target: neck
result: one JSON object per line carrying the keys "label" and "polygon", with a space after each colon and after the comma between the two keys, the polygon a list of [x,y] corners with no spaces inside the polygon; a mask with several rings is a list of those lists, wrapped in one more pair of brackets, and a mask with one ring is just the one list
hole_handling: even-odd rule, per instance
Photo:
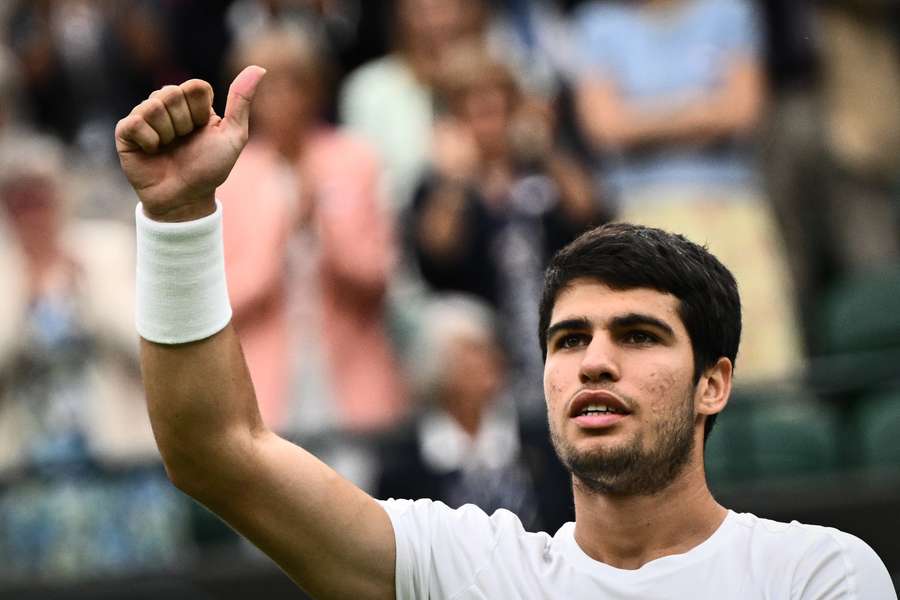
{"label": "neck", "polygon": [[22,253],[30,269],[34,271],[42,271],[50,268],[60,262],[64,255],[57,241],[48,235],[42,239],[20,239]]}
{"label": "neck", "polygon": [[444,402],[445,409],[468,435],[473,438],[477,436],[482,420],[482,404],[477,401],[469,401],[459,398],[455,398],[453,402]]}
{"label": "neck", "polygon": [[633,496],[627,497],[597,494],[576,481],[574,488],[576,515],[575,539],[583,551],[595,560],[620,569],[636,569],[657,558],[686,552],[709,538],[721,524],[728,512],[711,496],[704,477],[701,446],[691,461],[674,482],[661,492],[651,496]]}
{"label": "neck", "polygon": [[402,54],[416,79],[422,84],[429,87],[434,85],[439,67],[439,59],[433,51],[418,51],[414,49],[409,49]]}

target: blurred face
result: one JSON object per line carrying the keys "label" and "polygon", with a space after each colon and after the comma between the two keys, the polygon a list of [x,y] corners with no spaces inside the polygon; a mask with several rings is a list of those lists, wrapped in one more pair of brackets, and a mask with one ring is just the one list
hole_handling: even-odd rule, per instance
{"label": "blurred face", "polygon": [[446,350],[444,358],[445,375],[443,381],[441,396],[448,409],[460,408],[469,410],[482,408],[498,394],[502,384],[502,363],[499,352],[490,340],[468,336],[461,336],[451,341]]}
{"label": "blurred face", "polygon": [[435,51],[439,51],[458,38],[463,32],[465,25],[465,14],[461,0],[404,0],[401,7],[400,16],[403,22],[406,37],[413,46],[420,47],[430,47]]}
{"label": "blurred face", "polygon": [[690,339],[678,315],[678,300],[674,296],[645,288],[619,291],[592,280],[578,279],[560,293],[553,308],[548,333],[548,350],[544,374],[544,388],[552,439],[559,457],[583,487],[592,492],[619,495],[646,495],[660,491],[675,479],[690,459],[698,429],[694,405],[693,360]]}
{"label": "blurred face", "polygon": [[309,81],[298,75],[284,71],[272,69],[260,84],[253,102],[252,126],[268,138],[275,140],[277,145],[290,144],[317,119],[317,97],[318,89],[315,82]]}
{"label": "blurred face", "polygon": [[505,146],[508,127],[510,122],[511,102],[508,92],[505,87],[498,83],[488,82],[468,90],[460,100],[459,114],[462,120],[467,124],[475,138],[476,142],[481,150],[490,154],[496,153]]}
{"label": "blurred face", "polygon": [[58,192],[52,181],[39,177],[24,177],[6,185],[2,191],[3,208],[11,226],[26,250],[35,250],[54,243],[58,234],[60,223]]}

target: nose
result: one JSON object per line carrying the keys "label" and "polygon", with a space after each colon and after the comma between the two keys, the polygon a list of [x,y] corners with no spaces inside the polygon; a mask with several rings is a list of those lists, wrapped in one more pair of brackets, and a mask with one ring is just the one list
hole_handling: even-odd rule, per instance
{"label": "nose", "polygon": [[620,379],[620,368],[615,345],[606,335],[594,335],[583,354],[579,370],[579,377],[582,384],[593,383],[608,381],[614,382]]}

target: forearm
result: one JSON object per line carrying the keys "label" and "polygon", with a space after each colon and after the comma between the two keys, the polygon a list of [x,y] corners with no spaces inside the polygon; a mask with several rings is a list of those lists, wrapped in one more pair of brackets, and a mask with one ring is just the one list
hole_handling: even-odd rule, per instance
{"label": "forearm", "polygon": [[681,142],[688,143],[703,143],[724,137],[743,134],[751,130],[757,123],[763,100],[762,72],[753,60],[741,59],[733,62],[725,76],[725,82],[720,88],[693,99],[677,98],[658,99],[652,106],[639,105],[625,101],[611,82],[599,80],[585,82],[578,93],[578,107],[581,120],[592,143],[604,147],[626,148],[648,144]]}
{"label": "forearm", "polygon": [[674,110],[668,109],[635,109],[620,107],[589,118],[587,130],[593,144],[603,147],[628,148],[651,144],[682,142],[691,143],[703,143],[737,133],[744,128],[743,123],[751,119],[728,109],[718,98],[710,101],[697,101]]}
{"label": "forearm", "polygon": [[[116,125],[116,144],[123,170],[142,202],[143,212],[138,211],[137,328],[141,336],[141,363],[153,429],[170,478],[177,486],[209,507],[271,556],[299,583],[318,597],[394,598],[394,537],[387,513],[372,499],[309,454],[267,430],[261,420],[240,345],[230,322],[232,314],[225,282],[220,220],[214,213],[213,192],[224,182],[248,136],[249,106],[264,70],[254,66],[246,68],[232,82],[223,118],[212,112],[212,87],[197,79],[157,90]],[[155,221],[196,221],[178,226]],[[347,524],[359,524],[352,532]]]}
{"label": "forearm", "polygon": [[223,480],[222,470],[240,478],[242,457],[251,439],[263,429],[249,374],[232,323],[232,312],[226,290],[221,214],[210,197],[213,210],[208,215],[209,204],[201,210],[182,214],[181,218],[192,217],[187,222],[172,223],[164,216],[148,216],[145,207],[139,205],[136,212],[137,234],[137,329],[142,338],[140,359],[151,422],[167,470],[175,483],[191,495],[204,491],[208,484]]}
{"label": "forearm", "polygon": [[212,485],[229,486],[231,480],[241,478],[248,455],[248,449],[255,438],[266,433],[257,407],[252,385],[237,337],[232,326],[228,325],[225,329],[206,339],[186,344],[168,345],[141,340],[141,364],[151,423],[166,468],[175,485],[192,495],[206,495]]}

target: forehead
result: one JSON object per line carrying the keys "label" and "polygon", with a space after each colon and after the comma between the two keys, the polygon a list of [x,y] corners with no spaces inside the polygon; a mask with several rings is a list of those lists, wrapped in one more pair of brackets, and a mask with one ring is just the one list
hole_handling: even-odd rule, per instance
{"label": "forehead", "polygon": [[632,314],[641,314],[654,317],[666,323],[677,333],[687,334],[678,311],[681,302],[674,295],[649,288],[634,288],[622,290],[612,288],[595,280],[585,279],[575,279],[560,291],[554,304],[549,325],[564,320],[576,318],[585,319],[600,325],[614,318]]}

